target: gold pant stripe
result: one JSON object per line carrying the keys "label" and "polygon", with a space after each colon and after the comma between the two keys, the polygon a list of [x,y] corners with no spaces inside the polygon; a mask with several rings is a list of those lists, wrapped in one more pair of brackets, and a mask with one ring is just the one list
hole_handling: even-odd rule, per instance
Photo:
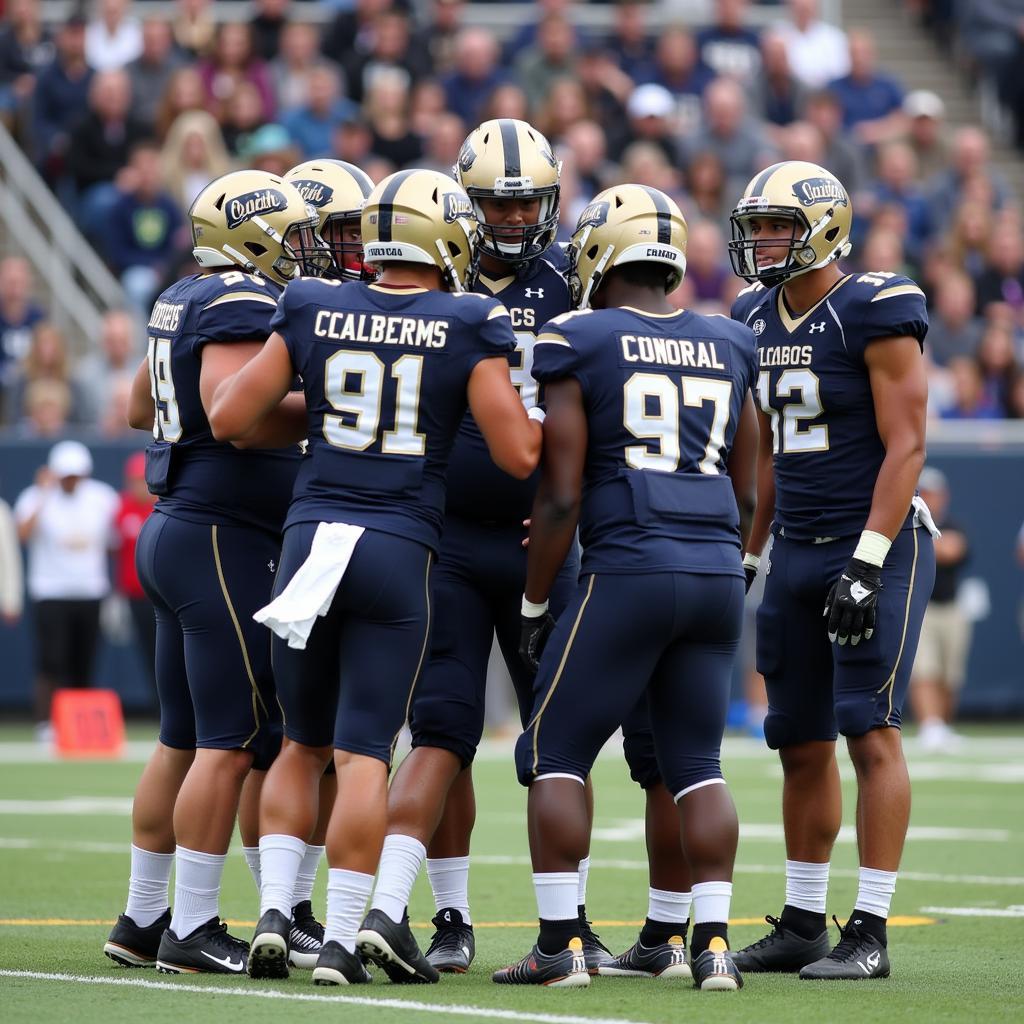
{"label": "gold pant stripe", "polygon": [[914,555],[906,603],[904,620],[900,644],[896,660],[892,671],[886,682],[877,692],[881,693],[888,688],[888,708],[886,718],[886,725],[890,724],[889,720],[892,714],[893,706],[894,681],[902,658],[909,621],[910,608],[913,596],[919,550],[917,529],[913,529],[914,549]]}
{"label": "gold pant stripe", "polygon": [[[432,609],[430,597],[429,576],[432,559],[432,553],[428,551],[426,565],[426,570],[424,582],[427,611],[427,622],[419,659],[409,691],[406,704],[403,728],[408,721],[413,696],[425,659],[430,637],[432,613]],[[393,761],[395,749],[402,729],[398,730],[391,744],[391,760]]]}

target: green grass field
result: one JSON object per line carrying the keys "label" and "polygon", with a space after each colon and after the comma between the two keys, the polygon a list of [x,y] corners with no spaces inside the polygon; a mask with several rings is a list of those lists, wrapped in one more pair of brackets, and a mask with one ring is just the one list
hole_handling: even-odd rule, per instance
{"label": "green grass field", "polygon": [[[915,809],[889,936],[894,975],[887,981],[837,984],[800,982],[792,977],[750,976],[739,994],[700,993],[680,982],[598,979],[585,991],[499,989],[490,982],[491,970],[524,954],[536,930],[524,822],[525,792],[516,784],[506,745],[491,745],[477,765],[478,816],[471,884],[479,956],[468,976],[443,978],[438,986],[395,987],[378,973],[371,987],[343,990],[313,987],[308,973],[295,971],[286,983],[256,983],[246,978],[176,977],[117,969],[100,952],[111,921],[123,908],[127,884],[130,800],[149,733],[134,730],[128,760],[115,763],[61,763],[42,758],[23,730],[0,729],[0,1012],[5,1021],[181,1021],[340,1021],[379,1024],[420,1021],[654,1022],[701,1021],[901,1021],[1024,1020],[1024,982],[1020,968],[1024,912],[1024,729],[1007,727],[973,730],[963,753],[925,757],[908,741]],[[596,815],[588,907],[604,940],[617,952],[632,942],[647,905],[641,794],[630,782],[619,755],[609,750],[595,769]],[[760,917],[780,910],[783,888],[778,766],[775,757],[753,740],[729,739],[724,760],[742,825],[733,907],[732,944],[741,946],[766,931]],[[225,874],[222,914],[248,939],[257,910],[255,889],[236,844]],[[829,910],[844,917],[855,895],[856,857],[850,828],[845,828],[834,858]],[[428,886],[420,879],[410,908],[419,939],[426,940],[433,908]],[[845,766],[846,822],[853,821],[849,773]],[[322,868],[313,907],[323,910],[325,872]]]}

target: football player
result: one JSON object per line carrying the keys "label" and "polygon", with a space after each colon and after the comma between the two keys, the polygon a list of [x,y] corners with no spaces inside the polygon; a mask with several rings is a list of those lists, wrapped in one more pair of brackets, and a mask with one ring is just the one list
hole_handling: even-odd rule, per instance
{"label": "football player", "polygon": [[[766,679],[770,709],[764,725],[767,745],[778,750],[784,771],[783,810],[787,855],[785,906],[766,937],[735,953],[734,960],[745,971],[798,971],[803,979],[879,978],[889,976],[886,924],[910,814],[910,786],[900,740],[901,712],[935,565],[928,511],[914,493],[924,459],[927,386],[922,344],[928,327],[923,293],[911,279],[885,271],[846,275],[837,262],[850,252],[851,204],[845,187],[830,171],[813,164],[792,161],[771,165],[752,180],[732,213],[731,255],[735,272],[751,283],[734,305],[733,317],[753,328],[758,347],[757,391],[761,429],[755,518],[744,563],[751,580],[770,532],[775,536],[757,620],[757,666]],[[830,951],[825,915],[830,854],[841,822],[841,793],[834,741],[845,735],[858,783],[857,826],[860,867],[857,897],[838,944]]]}
{"label": "football player", "polygon": [[[693,875],[692,976],[701,989],[737,989],[742,977],[725,954],[732,871],[738,832],[736,812],[721,772],[720,755],[732,670],[741,627],[743,595],[738,508],[725,467],[754,373],[754,337],[748,328],[673,308],[666,295],[677,287],[685,270],[686,224],[676,204],[659,190],[635,184],[606,189],[583,211],[569,246],[569,281],[576,311],[557,317],[543,328],[535,347],[533,375],[544,386],[547,409],[542,477],[531,517],[521,648],[528,659],[540,657],[533,713],[515,749],[519,779],[529,788],[528,815],[540,931],[536,945],[521,961],[494,974],[495,983],[580,987],[589,985],[575,905],[578,860],[587,843],[589,826],[583,784],[599,751],[641,697],[646,699],[661,776],[678,805],[683,847]],[[581,580],[574,597],[552,631],[547,607],[553,582],[579,522],[583,551]]]}
{"label": "football player", "polygon": [[[250,768],[266,770],[280,743],[280,722],[271,674],[269,642],[251,615],[269,598],[279,557],[285,512],[298,467],[298,448],[269,450],[281,432],[302,438],[302,395],[294,396],[264,427],[241,438],[242,449],[214,439],[208,417],[215,386],[259,352],[268,334],[281,287],[301,272],[323,272],[330,258],[316,236],[317,218],[293,186],[263,171],[238,171],[219,178],[201,191],[190,211],[195,258],[202,271],[171,286],[156,300],[148,325],[148,353],[132,386],[130,420],[134,427],[152,427],[154,439],[147,449],[147,483],[159,501],[138,538],[138,572],[156,613],[156,672],[161,714],[159,743],[140,780],[133,807],[133,846],[128,902],[103,951],[124,966],[153,966],[168,973],[238,973],[245,969],[247,944],[229,935],[218,914],[220,881],[243,785]],[[176,867],[173,917],[166,905],[171,864]]]}
{"label": "football player", "polygon": [[387,772],[427,651],[431,612],[429,571],[441,538],[447,458],[469,404],[493,460],[512,477],[528,478],[538,462],[541,441],[540,412],[530,419],[509,378],[508,358],[516,346],[508,311],[499,301],[467,292],[475,270],[476,222],[468,196],[453,179],[432,171],[406,170],[382,180],[365,203],[361,223],[366,262],[383,270],[377,283],[300,281],[286,290],[272,324],[275,330],[260,356],[217,392],[213,425],[221,437],[244,436],[278,405],[295,373],[301,374],[307,399],[310,458],[303,464],[287,521],[277,597],[259,616],[274,630],[274,667],[289,740],[267,778],[261,805],[261,914],[249,960],[253,976],[284,976],[291,892],[302,849],[316,818],[316,783],[333,753],[339,792],[328,830],[328,910],[324,945],[313,977],[318,984],[352,984],[369,980],[355,946],[396,981],[436,982],[439,976],[419,950],[407,923],[372,909],[360,927],[387,827]]}

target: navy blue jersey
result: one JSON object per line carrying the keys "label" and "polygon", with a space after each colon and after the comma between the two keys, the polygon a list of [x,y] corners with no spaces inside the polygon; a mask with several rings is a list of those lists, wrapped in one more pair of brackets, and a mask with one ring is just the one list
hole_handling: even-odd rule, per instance
{"label": "navy blue jersey", "polygon": [[885,338],[911,336],[923,344],[928,325],[924,294],[911,279],[890,273],[869,273],[842,278],[818,304],[797,318],[786,309],[782,288],[765,289],[757,284],[741,293],[733,306],[732,317],[751,326],[757,339],[759,371],[756,390],[759,405],[772,422],[776,495],[775,520],[793,539],[839,537],[861,532],[867,520],[877,476],[886,452],[878,433],[865,355],[867,345]]}
{"label": "navy blue jersey", "polygon": [[162,512],[190,522],[221,525],[248,525],[281,533],[299,462],[299,449],[241,450],[213,438],[201,398],[200,383],[202,348],[208,343],[264,341],[271,332],[270,323],[280,292],[274,284],[238,270],[183,278],[162,293],[156,301],[147,327],[150,376],[155,403],[154,442],[147,448],[147,480]]}
{"label": "navy blue jersey", "polygon": [[305,279],[290,284],[283,294],[271,325],[285,340],[295,369],[303,378],[307,406],[309,454],[300,471],[286,525],[309,521],[346,522],[406,537],[436,549],[444,516],[446,466],[452,443],[467,409],[467,382],[478,361],[491,357],[508,358],[516,343],[507,309],[497,300],[478,295]]}
{"label": "navy blue jersey", "polygon": [[583,572],[634,573],[677,571],[741,575],[738,511],[725,465],[744,402],[755,373],[755,346],[753,333],[723,317],[702,316],[686,311],[665,315],[649,314],[626,308],[567,313],[544,326],[534,352],[534,376],[542,383],[573,376],[580,384],[589,425],[580,526]]}
{"label": "navy blue jersey", "polygon": [[[539,479],[539,472],[524,480],[518,480],[503,472],[493,463],[484,440],[471,414],[467,413],[452,450],[447,471],[447,510],[463,518],[478,522],[519,523],[529,515]],[[546,256],[535,259],[523,272],[497,280],[480,277],[477,292],[497,297],[508,310],[517,345],[510,359],[511,378],[527,409],[538,404],[538,386],[532,375],[533,353],[537,334],[544,323],[570,308],[568,286],[562,275]]]}

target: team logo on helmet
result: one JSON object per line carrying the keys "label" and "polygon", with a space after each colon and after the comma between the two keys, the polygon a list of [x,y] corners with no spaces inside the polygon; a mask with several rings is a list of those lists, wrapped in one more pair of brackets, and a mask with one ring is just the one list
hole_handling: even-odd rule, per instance
{"label": "team logo on helmet", "polygon": [[461,147],[457,160],[457,164],[460,170],[467,172],[472,166],[475,161],[477,156],[468,137]]}
{"label": "team logo on helmet", "polygon": [[316,180],[304,179],[291,182],[301,194],[307,203],[319,209],[332,201],[334,194],[334,189]]}
{"label": "team logo on helmet", "polygon": [[542,158],[553,168],[558,168],[558,162],[547,142],[538,140],[538,150]]}
{"label": "team logo on helmet", "polygon": [[225,202],[227,229],[234,229],[257,215],[286,209],[288,204],[287,198],[280,190],[270,188],[246,193]]}
{"label": "team logo on helmet", "polygon": [[792,185],[793,194],[802,206],[809,207],[821,202],[833,202],[839,205],[847,206],[849,202],[846,191],[838,181],[832,178],[824,177],[813,177],[798,181]]}
{"label": "team logo on helmet", "polygon": [[444,220],[450,224],[463,217],[474,217],[474,210],[471,202],[467,197],[450,192],[444,194]]}
{"label": "team logo on helmet", "polygon": [[606,223],[610,205],[608,201],[600,201],[592,203],[585,208],[580,215],[577,225],[577,230],[588,225],[595,227]]}

